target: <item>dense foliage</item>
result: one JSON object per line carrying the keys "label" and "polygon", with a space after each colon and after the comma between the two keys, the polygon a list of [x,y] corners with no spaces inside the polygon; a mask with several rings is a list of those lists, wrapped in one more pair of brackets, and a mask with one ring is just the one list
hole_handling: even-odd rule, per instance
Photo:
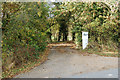
{"label": "dense foliage", "polygon": [[[56,20],[60,20],[58,22],[62,28],[64,25],[63,32],[65,32],[64,29],[71,27],[68,25],[72,25],[72,30],[71,28],[73,35],[71,36],[75,36],[76,33],[76,41],[77,45],[81,45],[82,39],[81,40],[82,35],[82,31],[86,31],[89,32],[89,43],[90,47],[88,48],[93,47],[91,48],[99,47],[99,49],[104,48],[103,45],[105,46],[109,46],[109,48],[112,48],[117,49],[117,44],[119,40],[119,36],[118,34],[119,30],[119,26],[118,13],[118,4],[115,3],[111,6],[117,5],[117,7],[113,8],[112,8],[108,5],[106,3],[100,2],[92,2],[88,3],[78,2],[75,3],[71,2],[68,2],[64,3],[57,3],[57,7],[56,5],[57,10],[55,9],[54,13],[56,16],[55,15]],[[61,20],[62,18],[63,22]],[[60,24],[62,23],[63,25]],[[66,24],[66,28],[65,26]],[[60,33],[59,35],[61,35]],[[67,30],[66,31],[67,33]]]}
{"label": "dense foliage", "polygon": [[[82,45],[82,31],[87,31],[89,34],[89,44],[87,49],[91,49],[95,50],[99,49],[101,51],[106,49],[110,51],[117,50],[117,43],[120,42],[119,31],[119,16],[118,4],[114,3],[113,5],[109,4],[102,2],[92,2],[88,3],[78,2],[57,2],[48,4],[48,3],[43,2],[25,3],[14,2],[16,3],[8,2],[4,2],[2,5],[2,14],[3,12],[2,21],[2,34],[3,32],[2,40],[2,51],[3,67],[3,71],[9,71],[9,69],[14,68],[25,63],[27,63],[27,61],[34,61],[34,60],[39,58],[39,55],[43,53],[46,48],[48,42],[55,41],[67,41],[71,40],[75,42],[76,45],[79,50]],[[54,5],[54,7],[50,8],[50,4],[51,5]],[[113,8],[109,7],[113,6]]]}
{"label": "dense foliage", "polygon": [[[3,38],[3,43],[2,47],[3,47],[2,51],[3,65],[3,71],[8,70],[10,68],[12,68],[8,66],[12,63],[14,63],[15,67],[18,65],[22,65],[22,64],[27,62],[28,61],[34,61],[34,60],[39,58],[39,56],[45,49],[47,45],[46,35],[45,31],[48,29],[47,22],[48,10],[49,10],[46,3],[3,3]],[[10,59],[10,60],[7,59],[11,58]]]}

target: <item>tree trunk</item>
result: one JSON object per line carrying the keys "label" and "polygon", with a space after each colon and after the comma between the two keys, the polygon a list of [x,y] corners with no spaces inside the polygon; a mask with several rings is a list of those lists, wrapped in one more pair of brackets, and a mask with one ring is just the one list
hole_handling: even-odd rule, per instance
{"label": "tree trunk", "polygon": [[68,34],[69,33],[65,32],[65,41],[67,41],[67,38]]}
{"label": "tree trunk", "polygon": [[67,37],[68,35],[66,30],[64,33],[63,31],[63,41],[67,41]]}
{"label": "tree trunk", "polygon": [[75,31],[72,35],[72,41],[76,40],[75,39]]}
{"label": "tree trunk", "polygon": [[61,30],[59,30],[58,41],[60,41],[61,37]]}
{"label": "tree trunk", "polygon": [[[2,39],[2,1],[0,4],[0,52],[2,55],[2,48],[1,44],[3,43],[1,43]],[[2,73],[2,61],[0,59],[0,73]],[[0,80],[2,77],[2,75],[0,75]],[[2,58],[1,54],[0,57]]]}

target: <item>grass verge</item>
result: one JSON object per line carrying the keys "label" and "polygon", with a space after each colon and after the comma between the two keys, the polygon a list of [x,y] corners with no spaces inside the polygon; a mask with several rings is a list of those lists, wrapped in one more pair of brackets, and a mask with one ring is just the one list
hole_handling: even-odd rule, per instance
{"label": "grass verge", "polygon": [[102,51],[100,51],[89,49],[91,50],[86,49],[84,50],[82,50],[82,52],[90,54],[96,54],[101,56],[110,57],[120,57],[120,54],[117,52],[108,52],[106,53]]}

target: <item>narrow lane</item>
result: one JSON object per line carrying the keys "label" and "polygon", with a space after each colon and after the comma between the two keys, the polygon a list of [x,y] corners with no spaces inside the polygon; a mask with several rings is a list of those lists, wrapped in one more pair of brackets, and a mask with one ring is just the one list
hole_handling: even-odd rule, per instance
{"label": "narrow lane", "polygon": [[79,50],[75,50],[70,48],[71,47],[52,47],[50,53],[48,57],[48,60],[42,64],[40,66],[36,67],[28,72],[21,74],[15,77],[16,78],[66,78],[79,75],[82,74],[93,72],[105,70],[110,69],[118,68],[118,58],[116,57],[106,57],[100,56],[93,54],[88,55],[84,56],[85,55],[81,54]]}

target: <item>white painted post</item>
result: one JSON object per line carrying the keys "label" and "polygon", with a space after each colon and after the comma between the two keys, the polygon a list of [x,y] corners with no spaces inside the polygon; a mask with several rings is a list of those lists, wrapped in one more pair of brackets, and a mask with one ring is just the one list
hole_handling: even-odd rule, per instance
{"label": "white painted post", "polygon": [[88,43],[88,32],[84,32],[83,30],[82,35],[82,48],[85,49],[87,47]]}

